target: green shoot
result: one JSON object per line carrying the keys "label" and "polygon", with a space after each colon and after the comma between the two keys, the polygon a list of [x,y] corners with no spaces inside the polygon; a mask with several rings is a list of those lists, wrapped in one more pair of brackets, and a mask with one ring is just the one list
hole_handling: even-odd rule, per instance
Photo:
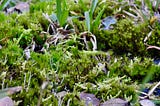
{"label": "green shoot", "polygon": [[90,11],[86,11],[85,13],[86,25],[88,29],[88,31],[91,31],[91,21],[90,17],[91,19],[89,12]]}
{"label": "green shoot", "polygon": [[96,18],[93,22],[93,25],[92,26],[96,29],[98,29],[98,27],[101,21],[100,21],[102,16],[105,9],[104,7],[99,13]]}
{"label": "green shoot", "polygon": [[56,0],[56,8],[57,12],[56,13],[58,21],[58,23],[61,25],[59,26],[63,26],[66,22],[68,17],[69,11],[67,8],[67,5],[66,0]]}
{"label": "green shoot", "polygon": [[102,9],[94,21],[93,16],[93,14],[95,10],[98,3],[98,0],[92,0],[92,4],[91,5],[90,10],[85,12],[85,16],[86,22],[87,30],[91,32],[93,31],[93,28],[98,28],[98,26],[100,23],[101,17],[104,11],[104,8]]}

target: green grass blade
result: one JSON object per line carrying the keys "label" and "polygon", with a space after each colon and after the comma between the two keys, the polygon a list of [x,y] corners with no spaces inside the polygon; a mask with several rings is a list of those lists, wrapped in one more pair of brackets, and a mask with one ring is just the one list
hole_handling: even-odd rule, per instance
{"label": "green grass blade", "polygon": [[66,0],[63,0],[62,5],[62,11],[60,25],[63,26],[66,22],[68,17],[69,11],[67,7],[67,5]]}
{"label": "green grass blade", "polygon": [[90,19],[90,15],[88,10],[87,12],[86,10],[85,15],[86,25],[89,32],[91,28]]}
{"label": "green grass blade", "polygon": [[62,0],[56,0],[56,13],[59,24],[60,24],[62,11],[61,8],[62,8],[61,5],[62,1],[61,3]]}
{"label": "green grass blade", "polygon": [[160,0],[157,0],[156,8],[157,10],[160,3]]}
{"label": "green grass blade", "polygon": [[60,25],[62,26],[66,23],[68,16],[68,11],[64,11],[61,17]]}
{"label": "green grass blade", "polygon": [[0,6],[0,10],[2,11],[3,10],[10,4],[11,0],[4,0]]}
{"label": "green grass blade", "polygon": [[90,14],[94,15],[93,14],[93,13],[97,5],[98,1],[99,0],[92,0],[92,2],[90,10]]}
{"label": "green grass blade", "polygon": [[67,5],[66,0],[63,0],[62,5],[62,11],[67,10]]}
{"label": "green grass blade", "polygon": [[80,6],[81,8],[82,6],[83,11],[87,11],[87,8],[83,1],[84,0],[79,0],[79,2],[78,2]]}
{"label": "green grass blade", "polygon": [[68,17],[69,12],[67,6],[66,0],[56,0],[56,4],[57,14],[56,12],[58,23],[61,25],[59,26],[63,26],[66,22]]}
{"label": "green grass blade", "polygon": [[93,25],[94,29],[98,29],[98,27],[101,21],[101,18],[105,9],[104,7],[99,13],[95,20],[94,19]]}

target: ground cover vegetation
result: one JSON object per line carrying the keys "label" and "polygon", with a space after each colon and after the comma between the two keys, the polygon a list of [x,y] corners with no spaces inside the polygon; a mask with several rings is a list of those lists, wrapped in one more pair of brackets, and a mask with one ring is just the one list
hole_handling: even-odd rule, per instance
{"label": "ground cover vegetation", "polygon": [[28,1],[10,0],[2,0],[0,3],[0,90],[0,104],[5,103],[4,97],[10,96],[11,105],[14,100],[14,105],[23,106],[42,106],[109,106],[121,104],[123,106],[146,106],[145,101],[155,105],[160,105],[160,84],[159,80],[160,76],[160,69],[159,65],[160,61],[160,9],[158,0],[67,0],[32,0]]}

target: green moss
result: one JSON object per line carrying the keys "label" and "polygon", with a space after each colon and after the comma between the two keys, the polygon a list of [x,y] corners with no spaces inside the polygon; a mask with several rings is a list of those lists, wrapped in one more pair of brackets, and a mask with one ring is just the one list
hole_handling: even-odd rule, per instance
{"label": "green moss", "polygon": [[[25,61],[24,49],[32,44],[32,39],[36,44],[35,46],[42,48],[45,44],[47,38],[50,34],[41,34],[42,30],[46,32],[50,23],[41,13],[47,13],[49,14],[56,13],[55,5],[55,1],[41,2],[32,1],[29,13],[20,14],[14,13],[15,14],[5,15],[4,13],[0,13],[0,46],[3,46],[0,50],[0,87],[22,86],[23,90],[19,93],[11,96],[20,105],[37,105],[38,101],[41,101],[41,105],[53,105],[57,106],[60,102],[56,95],[58,92],[67,91],[67,93],[63,99],[62,106],[66,106],[68,102],[72,106],[83,106],[84,102],[80,101],[79,96],[80,92],[86,92],[94,94],[103,102],[113,97],[122,98],[131,102],[138,101],[138,95],[135,90],[139,89],[138,81],[139,85],[143,82],[159,80],[160,75],[159,66],[153,64],[153,59],[149,58],[151,56],[158,57],[160,53],[156,50],[146,50],[146,47],[143,41],[150,31],[147,22],[141,23],[133,24],[133,20],[128,18],[124,19],[118,19],[117,23],[114,25],[112,30],[106,30],[94,29],[93,32],[97,39],[98,45],[98,51],[85,51],[85,45],[79,34],[87,30],[84,19],[77,18],[73,18],[73,24],[77,34],[71,34],[65,39],[59,39],[56,45],[52,44],[50,46],[44,53],[38,53],[36,50],[31,52],[31,58]],[[117,3],[107,0],[103,3],[98,5],[93,15],[93,20],[104,6],[105,10],[102,17],[103,18],[114,15],[121,5]],[[75,15],[83,18],[85,11],[89,10],[90,4],[90,0],[76,4],[70,0],[68,4],[69,10],[76,13]],[[160,46],[159,39],[160,35],[159,24],[155,23],[153,26],[153,32],[151,37],[146,42],[151,45]],[[48,86],[42,91],[41,86],[46,81],[48,82]],[[103,64],[106,69],[106,73],[102,68],[99,64]],[[111,50],[114,53],[106,52],[103,51]],[[41,94],[42,93],[42,100],[39,99]],[[124,8],[128,11],[128,6]],[[67,30],[73,28],[69,26]],[[74,14],[70,13],[71,17]]]}
{"label": "green moss", "polygon": [[5,19],[5,14],[1,12],[0,13],[0,22],[3,22]]}
{"label": "green moss", "polygon": [[2,60],[6,60],[8,62],[5,64],[11,65],[15,63],[17,61],[22,58],[22,56],[23,52],[21,48],[19,48],[19,47],[15,42],[9,41],[8,40],[8,45],[7,43],[6,47],[3,48],[0,52],[0,54],[2,58]]}
{"label": "green moss", "polygon": [[[106,0],[105,2],[99,1],[98,5],[94,13],[94,17],[97,17],[98,14],[99,14],[100,11],[104,8],[104,12],[102,17],[102,19],[108,16],[111,16],[114,15],[114,9],[116,10],[117,9],[119,8],[117,7],[118,5],[116,3],[108,0]],[[113,9],[113,8],[115,8]]]}
{"label": "green moss", "polygon": [[73,21],[75,29],[76,32],[79,33],[86,31],[87,29],[85,25],[85,22],[83,21],[78,20],[80,19],[73,19]]}
{"label": "green moss", "polygon": [[84,14],[84,12],[88,10],[90,6],[90,0],[84,0],[86,1],[81,0],[77,3],[72,2],[74,1],[70,1],[69,9],[71,12],[75,12],[78,16],[80,16]]}
{"label": "green moss", "polygon": [[117,24],[115,25],[113,30],[105,31],[100,31],[95,32],[95,36],[96,34],[97,36],[98,41],[102,41],[98,43],[98,48],[103,50],[104,49],[113,49],[115,53],[120,54],[131,53],[133,55],[138,55],[145,56],[150,54],[147,54],[146,46],[145,46],[143,41],[146,36],[146,33],[149,33],[149,29],[145,28],[147,27],[147,24],[135,25],[128,19],[122,19],[124,20],[119,20]]}
{"label": "green moss", "polygon": [[30,13],[33,13],[38,11],[42,12],[46,12],[50,14],[54,11],[53,8],[54,3],[55,5],[55,1],[45,1],[47,2],[42,1],[42,2],[31,3],[30,9]]}
{"label": "green moss", "polygon": [[22,27],[21,26],[17,26],[16,23],[15,19],[12,18],[8,16],[6,16],[4,21],[0,23],[0,30],[1,32],[0,37],[1,41],[0,42],[1,44],[5,42],[6,44],[5,40],[6,42],[8,38],[12,38],[15,37],[21,33],[21,29]]}

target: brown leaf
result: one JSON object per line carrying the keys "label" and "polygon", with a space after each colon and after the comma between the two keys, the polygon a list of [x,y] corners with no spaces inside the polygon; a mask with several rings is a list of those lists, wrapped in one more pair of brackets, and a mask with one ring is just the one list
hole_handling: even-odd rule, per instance
{"label": "brown leaf", "polygon": [[129,106],[129,103],[126,101],[119,98],[113,98],[115,99],[111,99],[101,104],[100,106]]}
{"label": "brown leaf", "polygon": [[0,100],[0,106],[14,106],[14,104],[13,100],[9,97],[7,97],[9,96],[5,97],[1,99]]}
{"label": "brown leaf", "polygon": [[62,92],[58,92],[56,95],[56,96],[62,98],[60,97],[64,97],[67,93],[66,91],[60,91]]}
{"label": "brown leaf", "polygon": [[7,88],[7,92],[9,95],[13,94],[22,90],[22,87],[20,86],[16,86],[18,87]]}
{"label": "brown leaf", "polygon": [[20,86],[16,86],[18,87],[13,87],[4,89],[0,91],[0,94],[5,93],[7,93],[7,95],[10,95],[20,91],[21,89],[22,91],[22,87]]}
{"label": "brown leaf", "polygon": [[18,3],[15,7],[15,9],[20,11],[21,12],[28,12],[29,10],[29,4],[26,2],[22,2]]}
{"label": "brown leaf", "polygon": [[145,100],[140,100],[140,102],[141,106],[155,106],[155,104],[151,101],[147,99],[143,99]]}
{"label": "brown leaf", "polygon": [[0,99],[1,99],[7,96],[15,93],[20,91],[21,89],[22,91],[22,87],[21,86],[17,86],[17,87],[8,88],[0,90]]}
{"label": "brown leaf", "polygon": [[11,13],[16,12],[21,13],[30,11],[29,10],[29,4],[26,2],[22,2],[18,3],[16,6],[12,7],[11,6],[8,10],[7,8],[7,13]]}
{"label": "brown leaf", "polygon": [[80,99],[84,101],[85,101],[85,106],[99,106],[100,102],[99,99],[96,98],[95,95],[87,93],[82,92],[81,94],[80,92]]}
{"label": "brown leaf", "polygon": [[73,32],[70,30],[68,30],[60,28],[57,30],[63,35],[67,35],[71,33]]}

